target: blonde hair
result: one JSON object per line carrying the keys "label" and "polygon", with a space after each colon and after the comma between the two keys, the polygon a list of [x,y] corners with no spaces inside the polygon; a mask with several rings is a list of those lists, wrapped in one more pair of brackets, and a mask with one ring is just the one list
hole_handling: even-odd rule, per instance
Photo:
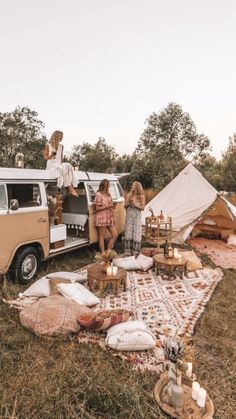
{"label": "blonde hair", "polygon": [[61,141],[63,136],[63,132],[58,130],[57,130],[53,132],[50,138],[49,143],[53,146],[54,146],[59,142]]}
{"label": "blonde hair", "polygon": [[134,181],[131,188],[134,186],[135,187],[135,191],[133,192],[131,189],[131,194],[136,195],[139,202],[143,201],[142,200],[142,198],[144,194],[143,188],[141,183],[137,181]]}

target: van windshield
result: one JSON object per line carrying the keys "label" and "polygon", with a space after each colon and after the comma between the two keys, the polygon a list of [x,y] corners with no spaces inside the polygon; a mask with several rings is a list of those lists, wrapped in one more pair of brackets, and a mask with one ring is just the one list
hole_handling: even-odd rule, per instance
{"label": "van windshield", "polygon": [[0,210],[3,209],[8,209],[7,198],[6,194],[6,190],[5,185],[1,184],[0,185]]}
{"label": "van windshield", "polygon": [[[95,183],[89,183],[88,186],[89,198],[90,202],[93,202],[95,197],[96,192],[97,192],[99,187],[99,183]],[[114,182],[110,182],[110,188],[109,188],[112,199],[115,200],[119,198],[116,186]]]}

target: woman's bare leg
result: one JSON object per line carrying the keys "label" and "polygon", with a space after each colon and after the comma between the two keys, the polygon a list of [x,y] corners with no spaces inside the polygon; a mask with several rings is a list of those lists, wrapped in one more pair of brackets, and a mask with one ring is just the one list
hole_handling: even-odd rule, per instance
{"label": "woman's bare leg", "polygon": [[108,229],[111,235],[111,238],[109,239],[108,246],[108,250],[111,250],[113,247],[118,236],[117,231],[115,226],[111,226],[109,227],[108,228]]}
{"label": "woman's bare leg", "polygon": [[70,185],[66,187],[67,191],[68,194],[78,197],[78,195],[73,186],[71,185]]}
{"label": "woman's bare leg", "polygon": [[105,233],[106,229],[103,227],[97,227],[98,231],[98,239],[100,250],[102,253],[105,249],[105,243],[104,245]]}

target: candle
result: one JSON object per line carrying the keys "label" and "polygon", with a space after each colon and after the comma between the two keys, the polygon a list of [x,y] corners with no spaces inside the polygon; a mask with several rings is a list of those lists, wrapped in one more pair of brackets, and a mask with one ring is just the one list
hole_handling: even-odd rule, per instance
{"label": "candle", "polygon": [[112,275],[112,267],[110,266],[108,267],[107,268],[107,275]]}
{"label": "candle", "polygon": [[200,408],[204,408],[205,407],[206,399],[206,390],[204,388],[200,388],[197,395],[197,404]]}
{"label": "candle", "polygon": [[112,274],[116,276],[118,272],[118,267],[117,266],[113,266],[112,270]]}
{"label": "candle", "polygon": [[200,388],[200,384],[196,381],[195,380],[192,384],[192,398],[195,400],[197,400],[198,393]]}
{"label": "candle", "polygon": [[187,362],[187,366],[188,368],[187,369],[186,374],[190,379],[192,376],[192,368],[193,366],[191,362]]}

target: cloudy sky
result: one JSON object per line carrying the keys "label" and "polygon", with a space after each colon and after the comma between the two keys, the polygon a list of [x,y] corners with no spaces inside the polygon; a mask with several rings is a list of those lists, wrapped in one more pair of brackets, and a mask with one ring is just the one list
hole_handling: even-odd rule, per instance
{"label": "cloudy sky", "polygon": [[28,106],[39,113],[39,117],[45,124],[45,133],[49,136],[54,129],[64,130],[64,146],[69,150],[74,144],[86,141],[93,143],[101,136],[105,137],[108,143],[114,146],[118,153],[131,153],[135,149],[147,117],[154,111],[158,112],[172,101],[179,103],[190,115],[196,124],[198,132],[202,132],[210,138],[215,156],[220,157],[220,152],[226,148],[229,138],[236,130],[236,0],[43,0],[0,0],[0,41],[1,47],[0,84],[0,112],[11,111],[17,106]]}

